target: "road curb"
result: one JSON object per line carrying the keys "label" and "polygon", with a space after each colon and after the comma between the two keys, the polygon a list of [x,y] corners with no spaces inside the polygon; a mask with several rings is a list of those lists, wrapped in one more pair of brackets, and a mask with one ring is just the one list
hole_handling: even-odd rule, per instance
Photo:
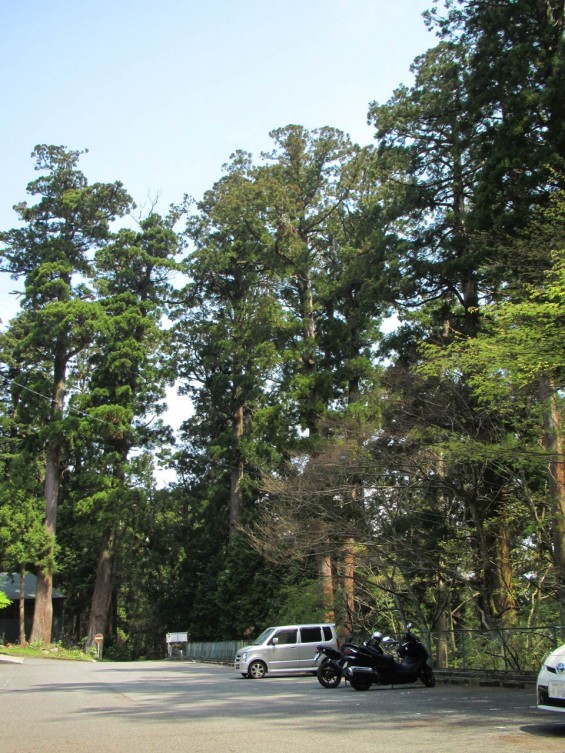
{"label": "road curb", "polygon": [[1,654],[0,655],[0,663],[17,664],[22,664],[24,660],[20,657],[14,657]]}
{"label": "road curb", "polygon": [[513,672],[469,670],[433,670],[438,684],[475,685],[486,687],[501,687],[509,689],[513,688],[522,689],[536,685],[537,673],[527,672],[522,673],[518,672]]}

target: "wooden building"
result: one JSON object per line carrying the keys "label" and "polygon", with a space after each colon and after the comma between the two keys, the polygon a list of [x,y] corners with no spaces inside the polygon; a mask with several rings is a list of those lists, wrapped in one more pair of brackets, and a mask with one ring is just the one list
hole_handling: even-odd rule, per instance
{"label": "wooden building", "polygon": [[[0,590],[13,602],[9,607],[0,610],[0,642],[7,643],[18,643],[20,635],[19,620],[19,613],[21,592],[20,587],[20,575],[16,573],[0,573]],[[28,572],[25,576],[24,596],[25,612],[25,629],[26,641],[30,637],[33,621],[36,587],[36,576]],[[62,593],[54,588],[52,596],[53,608],[52,641],[57,642],[62,637],[64,597]]]}

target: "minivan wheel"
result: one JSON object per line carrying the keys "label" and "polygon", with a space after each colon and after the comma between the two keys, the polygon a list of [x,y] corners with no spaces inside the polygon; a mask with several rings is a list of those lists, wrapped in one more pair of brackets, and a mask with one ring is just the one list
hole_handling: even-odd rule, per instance
{"label": "minivan wheel", "polygon": [[261,661],[253,661],[248,667],[248,676],[253,679],[262,679],[266,675],[267,669],[266,665]]}

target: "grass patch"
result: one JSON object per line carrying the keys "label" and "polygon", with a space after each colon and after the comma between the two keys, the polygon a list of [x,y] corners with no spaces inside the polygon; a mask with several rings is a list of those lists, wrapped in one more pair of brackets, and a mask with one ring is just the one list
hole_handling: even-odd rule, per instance
{"label": "grass patch", "polygon": [[94,655],[90,653],[85,653],[80,647],[66,648],[58,644],[52,644],[48,645],[40,643],[33,643],[25,646],[8,644],[4,645],[0,645],[0,655],[5,655],[19,657],[26,657],[56,659],[79,661],[94,661]]}

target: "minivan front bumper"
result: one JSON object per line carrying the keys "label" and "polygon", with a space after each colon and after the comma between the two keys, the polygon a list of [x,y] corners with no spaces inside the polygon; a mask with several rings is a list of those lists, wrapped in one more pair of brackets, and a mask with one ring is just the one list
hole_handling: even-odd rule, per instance
{"label": "minivan front bumper", "polygon": [[234,662],[234,667],[235,671],[243,673],[247,673],[248,663],[248,652],[244,651],[237,653]]}

